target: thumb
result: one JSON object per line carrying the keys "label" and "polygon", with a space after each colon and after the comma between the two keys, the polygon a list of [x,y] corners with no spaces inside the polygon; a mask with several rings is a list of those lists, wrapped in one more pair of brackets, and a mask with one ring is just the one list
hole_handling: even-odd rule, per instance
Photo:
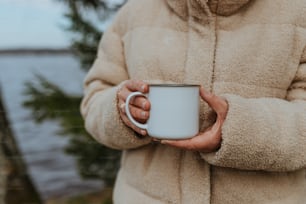
{"label": "thumb", "polygon": [[225,99],[215,95],[216,94],[211,93],[207,91],[202,87],[200,89],[200,95],[203,100],[207,102],[210,107],[216,112],[218,116],[222,116],[226,115],[226,114],[228,107],[227,101]]}

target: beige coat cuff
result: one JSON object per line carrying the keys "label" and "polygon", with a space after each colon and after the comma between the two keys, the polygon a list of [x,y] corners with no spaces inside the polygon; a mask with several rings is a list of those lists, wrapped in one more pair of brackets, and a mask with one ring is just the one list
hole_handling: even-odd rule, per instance
{"label": "beige coat cuff", "polygon": [[148,137],[144,138],[138,138],[135,132],[130,128],[125,125],[122,120],[117,109],[117,99],[116,95],[119,85],[96,93],[91,100],[91,103],[87,114],[86,123],[86,128],[93,136],[97,141],[111,148],[123,150],[123,149],[127,149],[136,148],[142,146],[151,142],[151,138]]}
{"label": "beige coat cuff", "polygon": [[201,156],[209,163],[217,166],[228,167],[246,170],[288,171],[292,171],[306,167],[306,105],[305,101],[293,102],[289,102],[284,100],[273,98],[268,98],[248,99],[233,95],[224,95],[229,104],[229,108],[227,116],[222,128],[222,141],[220,149],[216,152],[210,153],[201,153]]}

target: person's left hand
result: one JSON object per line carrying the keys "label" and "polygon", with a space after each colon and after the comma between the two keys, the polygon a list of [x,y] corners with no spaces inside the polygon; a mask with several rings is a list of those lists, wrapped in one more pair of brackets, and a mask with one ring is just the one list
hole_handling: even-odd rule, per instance
{"label": "person's left hand", "polygon": [[216,112],[217,116],[216,122],[213,125],[203,132],[192,138],[184,140],[161,140],[161,143],[164,144],[183,149],[195,151],[206,152],[211,152],[216,150],[220,147],[221,143],[221,132],[222,126],[226,117],[228,109],[228,104],[226,100],[222,98],[211,93],[205,91],[202,86],[200,89],[200,95],[203,100],[207,102],[210,107]]}

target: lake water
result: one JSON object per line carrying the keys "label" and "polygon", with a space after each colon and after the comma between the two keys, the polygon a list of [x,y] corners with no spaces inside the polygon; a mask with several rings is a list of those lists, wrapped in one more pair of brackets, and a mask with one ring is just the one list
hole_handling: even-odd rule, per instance
{"label": "lake water", "polygon": [[61,87],[68,93],[82,95],[82,83],[85,73],[79,67],[77,59],[70,55],[26,55],[24,56],[18,55],[16,56],[0,56],[0,86],[2,90],[2,94],[12,129],[16,137],[19,147],[23,154],[27,165],[29,173],[36,187],[43,199],[54,197],[75,195],[100,190],[103,186],[101,181],[96,181],[82,180],[78,175],[74,158],[64,153],[63,150],[69,138],[56,135],[60,128],[58,123],[54,121],[48,121],[41,124],[36,124],[31,118],[31,111],[25,108],[21,105],[26,98],[23,92],[25,87],[24,83],[28,81],[36,82],[35,74],[40,74]]}

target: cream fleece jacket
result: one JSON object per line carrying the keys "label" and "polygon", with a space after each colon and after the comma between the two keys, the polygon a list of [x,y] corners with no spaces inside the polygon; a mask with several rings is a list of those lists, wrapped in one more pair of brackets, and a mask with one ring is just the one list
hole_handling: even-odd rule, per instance
{"label": "cream fleece jacket", "polygon": [[[86,128],[97,141],[112,148],[123,150],[122,165],[115,185],[114,202],[131,204],[144,203],[201,203],[222,204],[226,203],[299,204],[306,204],[306,0],[208,0],[129,0],[118,13],[113,23],[105,33],[100,43],[97,58],[85,80],[85,91],[81,109]],[[206,154],[197,152],[185,151],[151,142],[151,138],[139,139],[131,129],[124,125],[119,116],[116,104],[116,91],[122,82],[129,79],[140,79],[152,82],[157,80],[161,82],[170,81],[177,83],[195,83],[203,85],[208,90],[225,97],[229,104],[229,109],[222,131],[222,147],[216,152]],[[201,131],[213,124],[213,112],[206,103],[201,102]]]}

